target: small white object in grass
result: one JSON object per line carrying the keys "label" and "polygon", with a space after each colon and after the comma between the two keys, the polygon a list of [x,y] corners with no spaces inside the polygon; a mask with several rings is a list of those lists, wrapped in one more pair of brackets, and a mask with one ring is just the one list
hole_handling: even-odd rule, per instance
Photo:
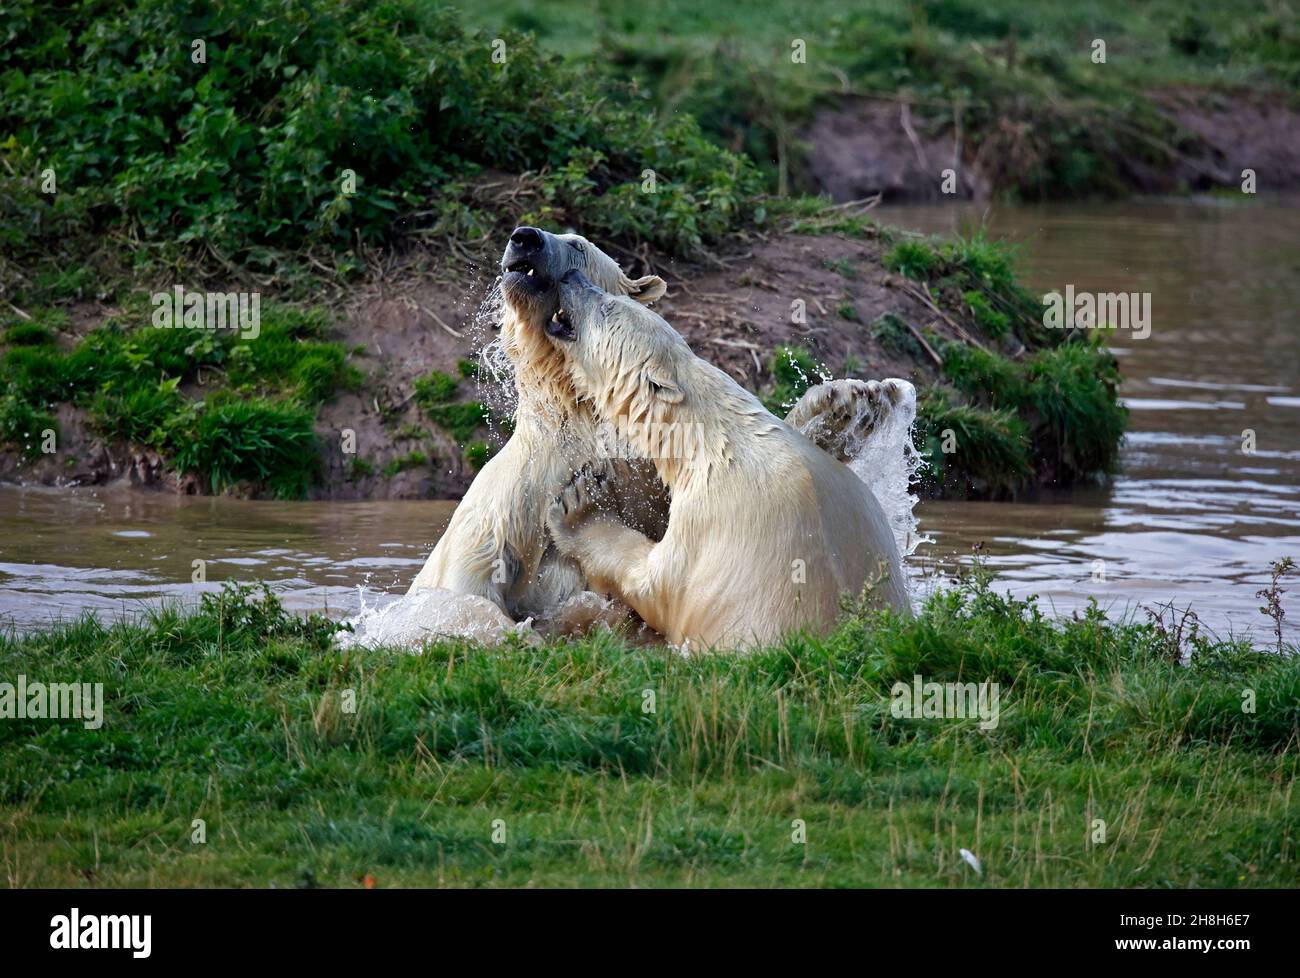
{"label": "small white object in grass", "polygon": [[973,868],[977,874],[982,875],[982,868],[979,859],[970,851],[964,848],[960,848],[959,853],[963,860]]}

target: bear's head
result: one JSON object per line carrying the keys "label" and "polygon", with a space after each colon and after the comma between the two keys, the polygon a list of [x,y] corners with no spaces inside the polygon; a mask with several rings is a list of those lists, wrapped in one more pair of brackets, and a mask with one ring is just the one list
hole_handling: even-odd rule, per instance
{"label": "bear's head", "polygon": [[647,411],[653,404],[672,405],[682,402],[684,395],[679,377],[687,364],[695,359],[684,339],[662,317],[629,298],[602,289],[577,268],[568,270],[558,282],[558,307],[543,328],[567,364],[579,395],[594,401],[603,415],[611,407],[631,407],[633,402]]}
{"label": "bear's head", "polygon": [[[734,410],[721,387],[710,379],[717,371],[696,358],[683,338],[658,314],[631,299],[598,288],[579,269],[571,269],[559,281],[560,306],[545,326],[546,334],[568,370],[574,392],[581,399],[589,401],[600,422],[616,427],[634,454],[652,460],[661,477],[670,487],[686,477],[686,469],[694,470],[726,455],[724,426],[715,422],[716,413]],[[674,454],[665,454],[664,437],[676,437]]]}
{"label": "bear's head", "polygon": [[515,367],[520,397],[538,397],[558,405],[574,400],[564,367],[544,331],[560,306],[559,283],[563,275],[576,270],[609,294],[628,296],[640,303],[651,303],[664,295],[667,285],[655,274],[633,279],[626,275],[615,260],[578,234],[557,235],[527,225],[514,230],[501,260],[502,290],[506,308],[502,329],[502,345]]}

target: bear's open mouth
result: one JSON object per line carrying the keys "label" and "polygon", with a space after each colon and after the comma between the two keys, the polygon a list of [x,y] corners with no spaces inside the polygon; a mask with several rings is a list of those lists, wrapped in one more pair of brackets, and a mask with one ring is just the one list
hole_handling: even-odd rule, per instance
{"label": "bear's open mouth", "polygon": [[513,288],[522,290],[528,294],[539,295],[551,289],[553,285],[551,278],[538,270],[530,259],[518,259],[507,264],[505,268],[504,282]]}
{"label": "bear's open mouth", "polygon": [[549,336],[559,340],[570,341],[576,339],[576,332],[571,319],[564,309],[560,308],[546,324],[545,330]]}

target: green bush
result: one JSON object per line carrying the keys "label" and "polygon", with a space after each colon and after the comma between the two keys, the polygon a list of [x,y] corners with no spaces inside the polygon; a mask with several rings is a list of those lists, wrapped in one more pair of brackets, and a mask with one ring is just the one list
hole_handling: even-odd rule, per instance
{"label": "green bush", "polygon": [[176,389],[178,378],[152,386],[144,385],[134,386],[118,392],[103,392],[95,398],[92,409],[92,421],[96,428],[104,434],[140,444],[146,444],[162,448],[166,440],[168,425],[183,407],[185,401]]}
{"label": "green bush", "polygon": [[11,391],[0,398],[0,444],[11,445],[17,448],[25,458],[36,458],[41,452],[42,431],[49,430],[59,431],[57,422],[51,415],[34,407]]}
{"label": "green bush", "polygon": [[[316,476],[316,441],[312,426],[314,408],[336,390],[357,388],[361,374],[347,362],[343,344],[320,340],[329,323],[325,313],[270,303],[265,309],[258,338],[243,341],[234,330],[165,329],[148,325],[143,303],[133,300],[122,315],[88,334],[67,354],[50,345],[11,346],[0,359],[0,379],[8,393],[0,420],[0,440],[33,452],[33,433],[54,425],[45,409],[62,401],[88,409],[93,427],[109,437],[150,446],[172,455],[178,467],[204,476],[216,491],[239,482],[249,482],[283,497],[300,497]],[[210,405],[195,404],[180,392],[180,384],[201,379]],[[257,456],[240,462],[235,456],[242,452]]]}
{"label": "green bush", "polygon": [[1033,471],[1030,459],[1031,444],[1027,425],[1009,408],[990,409],[960,403],[952,390],[941,387],[930,387],[918,399],[914,440],[927,462],[921,476],[927,485],[949,493],[960,494],[973,488],[978,494],[996,497],[1013,494],[1027,481]]}
{"label": "green bush", "polygon": [[1017,362],[978,348],[954,343],[944,345],[944,373],[957,389],[983,408],[1015,410],[1029,425],[1036,469],[1067,480],[1110,468],[1116,460],[1128,414],[1116,397],[1120,378],[1116,361],[1096,335],[1087,339],[1077,338],[1052,349],[1042,349]]}
{"label": "green bush", "polygon": [[[6,215],[27,230],[0,243],[17,250],[54,241],[79,224],[85,232],[125,226],[150,242],[200,243],[226,255],[257,261],[266,247],[294,249],[316,244],[347,251],[356,240],[388,240],[408,225],[400,218],[417,210],[430,214],[435,233],[482,234],[500,217],[467,197],[465,178],[484,168],[543,173],[536,217],[579,223],[605,237],[642,238],[672,252],[687,252],[753,219],[760,180],[750,164],[709,142],[687,115],[657,120],[611,96],[611,85],[539,52],[530,38],[513,32],[467,33],[452,13],[409,0],[370,4],[339,0],[230,0],[216,9],[201,0],[144,0],[52,6],[19,0],[0,15],[0,143],[18,164],[5,179]],[[35,188],[36,162],[56,172],[61,189],[52,201]],[[207,63],[194,63],[191,39],[203,39]],[[497,36],[507,44],[504,64],[491,58]]]}
{"label": "green bush", "polygon": [[804,348],[781,345],[775,348],[769,360],[769,366],[774,382],[772,390],[761,399],[768,410],[782,418],[798,401],[809,388],[830,378],[831,374],[825,366],[816,362]]}
{"label": "green bush", "polygon": [[175,463],[180,470],[200,474],[217,493],[243,482],[268,487],[278,499],[302,498],[319,477],[320,455],[311,413],[300,407],[257,399],[246,400],[225,399],[199,410],[192,430],[179,435]]}

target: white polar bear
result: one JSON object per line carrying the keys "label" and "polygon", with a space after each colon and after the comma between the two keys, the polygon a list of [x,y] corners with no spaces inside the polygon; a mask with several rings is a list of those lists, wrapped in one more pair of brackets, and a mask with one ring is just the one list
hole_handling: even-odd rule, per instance
{"label": "white polar bear", "polygon": [[[513,366],[518,398],[513,433],[503,448],[478,473],[437,545],[408,590],[411,594],[436,588],[484,597],[513,620],[548,615],[586,589],[582,571],[572,559],[555,548],[546,528],[546,509],[574,472],[600,455],[604,432],[588,403],[577,396],[566,362],[544,331],[559,306],[558,280],[569,271],[578,270],[603,291],[649,304],[664,295],[667,286],[657,275],[631,279],[612,258],[578,234],[555,235],[529,226],[514,230],[501,261],[505,311],[501,329],[502,346]],[[870,430],[874,418],[892,406],[875,382],[837,381],[811,388],[790,413],[790,421],[835,457],[846,459]],[[623,521],[654,541],[663,535],[668,513],[668,491],[649,460],[630,457],[605,464],[607,494]]]}
{"label": "white polar bear", "polygon": [[[631,280],[613,259],[578,235],[556,235],[523,226],[514,231],[502,259],[502,288],[506,309],[501,328],[501,344],[513,367],[518,398],[513,433],[505,445],[479,472],[408,594],[436,588],[485,597],[514,619],[547,614],[584,589],[580,570],[571,560],[554,549],[545,528],[545,507],[577,468],[597,456],[597,431],[589,407],[579,404],[564,366],[542,331],[558,304],[556,280],[571,268],[579,268],[608,290],[649,303],[663,295],[667,287],[658,275]],[[668,502],[651,466],[633,461],[622,465],[624,516],[647,532],[661,532]]]}
{"label": "white polar bear", "polygon": [[[847,467],[774,415],[726,374],[694,355],[680,335],[654,312],[598,288],[575,269],[560,280],[561,308],[546,328],[555,347],[562,352],[576,389],[602,419],[629,418],[647,439],[643,447],[672,496],[667,530],[657,543],[625,523],[608,501],[605,472],[595,469],[576,475],[547,511],[551,533],[560,550],[577,560],[589,582],[630,605],[646,622],[676,645],[746,647],[771,642],[797,628],[825,629],[835,622],[844,593],[856,596],[869,587],[874,600],[904,613],[909,608],[897,545],[882,509],[868,487]],[[694,432],[689,453],[666,453],[650,441],[652,432],[675,429]]]}

